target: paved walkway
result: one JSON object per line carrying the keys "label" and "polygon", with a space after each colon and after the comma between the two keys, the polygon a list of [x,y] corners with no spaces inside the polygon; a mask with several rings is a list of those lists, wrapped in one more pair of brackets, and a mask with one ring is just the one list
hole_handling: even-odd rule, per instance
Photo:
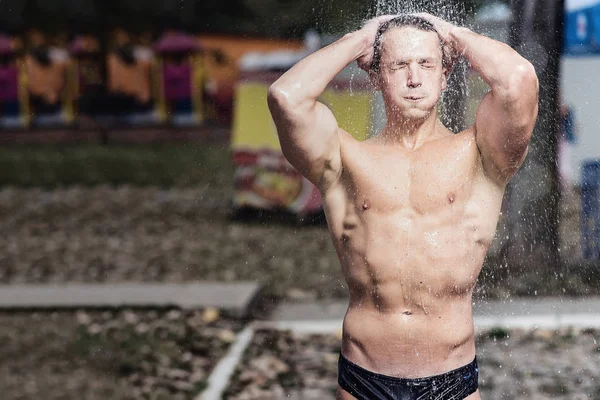
{"label": "paved walkway", "polygon": [[116,284],[69,284],[57,285],[53,284],[31,285],[0,285],[0,309],[47,308],[78,308],[85,307],[94,308],[117,307],[179,307],[184,309],[210,307],[225,309],[234,316],[245,317],[248,313],[261,292],[261,285],[255,282],[236,282],[232,283],[210,282],[200,282],[185,284],[122,283]]}
{"label": "paved walkway", "polygon": [[[487,328],[496,326],[510,328],[555,328],[563,326],[600,327],[600,297],[586,298],[557,298],[512,298],[501,301],[475,301],[473,306],[474,320],[476,328]],[[341,328],[341,324],[348,305],[347,301],[307,303],[285,303],[280,305],[273,314],[269,322],[263,325],[286,329],[316,333],[337,332]]]}

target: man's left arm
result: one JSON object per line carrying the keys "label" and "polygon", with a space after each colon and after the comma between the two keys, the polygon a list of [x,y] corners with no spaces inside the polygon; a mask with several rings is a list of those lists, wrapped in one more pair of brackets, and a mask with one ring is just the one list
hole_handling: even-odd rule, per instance
{"label": "man's left arm", "polygon": [[437,18],[429,16],[443,41],[468,60],[473,68],[492,89],[485,97],[478,108],[475,125],[476,139],[483,161],[485,172],[497,183],[503,185],[515,174],[524,161],[538,113],[538,98],[539,82],[534,68],[530,62],[525,59],[509,46],[503,43],[475,33],[466,28],[458,27]]}

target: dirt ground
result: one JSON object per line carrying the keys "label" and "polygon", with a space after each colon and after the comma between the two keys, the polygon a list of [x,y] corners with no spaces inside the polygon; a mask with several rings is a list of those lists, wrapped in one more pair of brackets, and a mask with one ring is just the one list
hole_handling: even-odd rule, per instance
{"label": "dirt ground", "polygon": [[[540,329],[531,331],[494,329],[478,333],[477,341],[480,391],[483,399],[490,400],[528,399],[539,400],[548,399],[577,400],[600,398],[600,332],[590,329],[581,331],[569,329],[554,331]],[[239,400],[274,399],[333,400],[337,383],[337,362],[340,349],[340,339],[334,335],[317,335],[299,334],[286,331],[262,330],[257,332],[241,363],[235,371],[231,384],[223,399]]]}
{"label": "dirt ground", "polygon": [[241,328],[240,323],[211,309],[206,309],[182,312],[178,310],[84,310],[37,312],[0,312],[0,390],[2,400],[115,399],[171,399],[182,400],[193,399],[206,385],[209,374],[228,348]]}

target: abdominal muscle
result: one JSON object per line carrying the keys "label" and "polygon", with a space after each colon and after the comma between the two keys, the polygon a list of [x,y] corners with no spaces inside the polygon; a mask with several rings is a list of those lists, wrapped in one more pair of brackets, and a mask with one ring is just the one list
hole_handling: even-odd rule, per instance
{"label": "abdominal muscle", "polygon": [[427,315],[418,311],[408,314],[401,309],[382,312],[373,307],[352,305],[348,309],[343,322],[342,353],[346,358],[364,368],[383,375],[405,378],[420,378],[443,373],[470,363],[475,355],[473,327],[469,301],[465,300],[444,306],[445,311],[432,312]]}
{"label": "abdominal muscle", "polygon": [[[407,378],[416,378],[440,374],[470,363],[475,356],[474,333],[471,303],[472,293],[485,253],[485,247],[477,243],[467,227],[468,218],[444,218],[433,221],[373,213],[356,224],[350,233],[346,229],[336,243],[350,295],[350,304],[343,322],[342,355],[359,366],[384,375]],[[464,221],[465,229],[461,230],[460,221]]]}

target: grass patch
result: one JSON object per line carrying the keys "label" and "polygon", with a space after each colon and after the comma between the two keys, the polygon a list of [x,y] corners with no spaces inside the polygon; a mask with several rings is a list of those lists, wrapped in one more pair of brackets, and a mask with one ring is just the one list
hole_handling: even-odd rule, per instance
{"label": "grass patch", "polygon": [[178,144],[158,145],[103,145],[87,144],[83,145],[71,145],[17,146],[0,148],[0,186],[12,185],[22,187],[38,187],[51,188],[74,185],[92,186],[100,184],[171,187],[181,187],[203,185],[231,187],[233,179],[233,169],[230,153],[227,145]]}
{"label": "grass patch", "polygon": [[488,338],[495,340],[503,340],[508,338],[510,333],[507,329],[500,327],[497,327],[490,329],[487,334]]}

